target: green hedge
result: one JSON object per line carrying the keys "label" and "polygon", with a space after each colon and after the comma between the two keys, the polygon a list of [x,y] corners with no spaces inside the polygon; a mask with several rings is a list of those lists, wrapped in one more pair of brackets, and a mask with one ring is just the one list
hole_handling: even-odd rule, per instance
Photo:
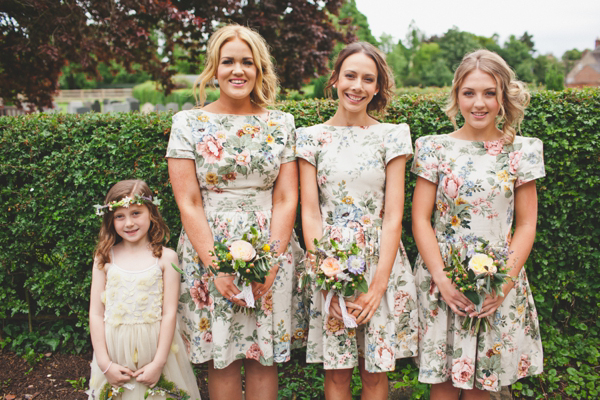
{"label": "green hedge", "polygon": [[[181,223],[168,181],[165,153],[170,127],[170,113],[144,115],[134,114],[35,115],[0,118],[0,178],[2,183],[0,209],[0,316],[3,322],[2,343],[22,344],[25,333],[15,327],[30,314],[47,338],[39,343],[68,351],[71,335],[62,324],[59,335],[53,318],[69,318],[80,327],[86,327],[93,249],[100,222],[93,214],[93,205],[101,202],[108,188],[116,181],[134,177],[146,180],[163,200],[162,212],[173,233],[170,247],[175,247]],[[513,396],[532,397],[598,398],[598,370],[600,283],[600,206],[598,197],[600,186],[600,90],[535,93],[522,128],[524,136],[537,136],[544,141],[547,176],[538,182],[539,208],[538,234],[533,252],[526,265],[539,313],[546,360],[543,375],[513,384]],[[408,122],[414,139],[423,135],[449,132],[453,129],[442,111],[444,95],[404,95],[393,102],[385,119],[388,123]],[[326,99],[282,102],[277,108],[294,114],[298,127],[320,123],[334,114],[335,103]],[[407,173],[406,203],[403,239],[411,260],[416,258],[416,250],[411,232],[410,209],[415,177]]]}

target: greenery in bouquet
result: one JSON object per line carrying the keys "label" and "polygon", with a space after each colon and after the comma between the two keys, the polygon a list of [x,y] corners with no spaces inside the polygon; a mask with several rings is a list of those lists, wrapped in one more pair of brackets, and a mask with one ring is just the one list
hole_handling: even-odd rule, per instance
{"label": "greenery in bouquet", "polygon": [[[454,246],[451,249],[448,265],[444,269],[448,277],[456,286],[475,306],[475,311],[480,312],[487,295],[505,296],[501,287],[512,279],[508,274],[509,269],[506,265],[509,254],[508,247],[499,248],[491,246],[488,241],[481,238],[475,238],[476,245],[471,251],[462,251]],[[485,332],[491,326],[488,318],[472,318],[467,316],[463,324],[463,329],[469,329],[474,335],[481,331]]]}
{"label": "greenery in bouquet", "polygon": [[146,399],[150,396],[159,396],[166,397],[167,400],[190,400],[190,395],[186,392],[179,388],[171,381],[166,380],[162,373],[156,385],[152,388],[147,389],[144,395],[144,399]]}
{"label": "greenery in bouquet", "polygon": [[314,256],[316,268],[313,272],[316,285],[318,290],[332,290],[345,297],[353,296],[357,291],[365,293],[368,291],[368,285],[364,276],[366,269],[366,259],[362,251],[355,242],[345,246],[333,239],[325,237],[320,240],[314,239],[315,250],[308,251]]}

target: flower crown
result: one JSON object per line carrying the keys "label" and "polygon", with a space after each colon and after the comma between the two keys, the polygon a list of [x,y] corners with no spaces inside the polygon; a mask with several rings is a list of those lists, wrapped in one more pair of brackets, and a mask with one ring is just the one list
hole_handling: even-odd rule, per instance
{"label": "flower crown", "polygon": [[113,209],[121,207],[129,208],[130,204],[138,205],[142,205],[148,202],[154,204],[155,206],[159,206],[161,201],[157,198],[154,198],[137,194],[135,194],[133,198],[125,195],[125,197],[118,201],[112,201],[107,204],[103,205],[94,205],[95,209],[96,209],[95,214],[102,217],[105,213],[102,209],[108,208],[109,211],[113,211]]}

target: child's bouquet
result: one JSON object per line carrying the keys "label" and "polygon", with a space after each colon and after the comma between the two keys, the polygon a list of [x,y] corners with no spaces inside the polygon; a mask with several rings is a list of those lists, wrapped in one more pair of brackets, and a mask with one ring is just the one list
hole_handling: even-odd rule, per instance
{"label": "child's bouquet", "polygon": [[366,259],[361,250],[355,242],[345,246],[333,239],[324,237],[320,240],[314,239],[315,250],[310,252],[314,257],[316,268],[311,274],[316,283],[316,290],[327,290],[328,293],[325,304],[325,312],[328,313],[331,300],[334,294],[338,295],[343,318],[345,326],[349,328],[353,328],[357,327],[355,320],[351,318],[346,309],[344,298],[354,296],[357,290],[364,293],[368,292],[368,285],[364,276],[366,269]]}
{"label": "child's bouquet", "polygon": [[213,274],[223,273],[236,275],[237,279],[235,283],[241,288],[242,292],[234,297],[245,300],[248,308],[251,309],[255,307],[255,300],[252,293],[251,282],[264,283],[269,272],[272,266],[283,261],[286,257],[282,255],[276,256],[277,246],[270,242],[268,236],[251,227],[249,233],[245,233],[241,239],[228,239],[216,240],[214,244],[214,250],[209,253],[216,258],[215,265],[210,265],[209,268]]}
{"label": "child's bouquet", "polygon": [[[498,249],[490,246],[488,241],[481,238],[477,238],[478,245],[471,251],[465,253],[453,248],[451,249],[449,265],[444,269],[448,277],[465,296],[474,303],[477,312],[481,311],[486,295],[504,296],[502,285],[513,279],[507,274],[509,270],[506,265],[509,253],[507,248]],[[484,332],[491,326],[488,318],[472,318],[467,316],[462,327],[471,330],[472,334],[476,335],[480,329]]]}

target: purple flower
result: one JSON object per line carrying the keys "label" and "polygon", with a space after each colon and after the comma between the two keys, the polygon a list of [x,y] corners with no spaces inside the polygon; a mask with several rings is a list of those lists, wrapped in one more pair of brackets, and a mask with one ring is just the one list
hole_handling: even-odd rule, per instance
{"label": "purple flower", "polygon": [[348,271],[355,275],[357,275],[362,274],[365,270],[365,263],[364,259],[358,256],[354,255],[353,255],[348,258],[347,264],[348,266]]}

